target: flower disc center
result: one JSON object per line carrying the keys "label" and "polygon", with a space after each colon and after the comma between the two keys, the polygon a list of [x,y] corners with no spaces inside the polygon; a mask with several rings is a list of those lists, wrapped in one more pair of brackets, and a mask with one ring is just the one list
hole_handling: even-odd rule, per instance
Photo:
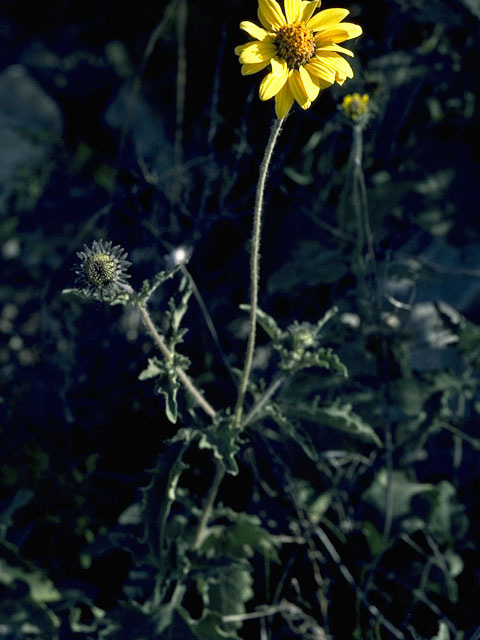
{"label": "flower disc center", "polygon": [[114,280],[116,272],[116,263],[114,258],[106,253],[98,253],[91,256],[85,265],[85,275],[90,284],[98,288],[102,288],[110,284]]}
{"label": "flower disc center", "polygon": [[278,29],[275,44],[279,57],[284,59],[287,63],[289,69],[297,69],[301,66],[306,64],[313,56],[315,52],[315,44],[314,35],[311,29],[307,28],[305,24],[299,22],[296,22],[282,26]]}

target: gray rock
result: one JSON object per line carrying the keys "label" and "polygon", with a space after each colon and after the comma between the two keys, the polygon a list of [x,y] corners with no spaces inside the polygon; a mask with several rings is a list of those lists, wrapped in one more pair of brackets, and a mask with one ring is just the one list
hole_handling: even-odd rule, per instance
{"label": "gray rock", "polygon": [[23,188],[29,191],[30,197],[21,199],[22,205],[28,208],[35,205],[36,199],[41,193],[46,176],[46,170],[53,146],[60,140],[62,132],[62,118],[60,110],[55,102],[29,74],[22,65],[12,65],[0,74],[0,217],[8,212],[8,207],[13,195],[20,194]]}

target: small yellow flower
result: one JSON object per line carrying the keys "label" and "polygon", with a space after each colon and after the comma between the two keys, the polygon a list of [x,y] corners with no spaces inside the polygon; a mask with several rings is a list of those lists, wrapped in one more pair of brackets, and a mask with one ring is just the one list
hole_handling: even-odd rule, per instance
{"label": "small yellow flower", "polygon": [[369,102],[370,98],[368,94],[361,95],[357,92],[352,94],[347,94],[343,99],[342,105],[343,111],[346,117],[356,122],[364,118],[369,114],[370,108]]}
{"label": "small yellow flower", "polygon": [[339,53],[354,56],[351,51],[337,44],[358,36],[363,32],[360,26],[342,21],[348,14],[348,10],[335,8],[313,13],[321,4],[320,0],[284,0],[284,13],[276,0],[259,0],[258,16],[263,28],[249,21],[243,21],[239,26],[255,40],[234,48],[242,67],[242,75],[250,75],[270,66],[271,70],[262,80],[259,92],[261,101],[275,97],[276,116],[280,119],[287,115],[295,99],[303,109],[309,108],[321,90],[336,82],[341,85],[347,77],[352,79],[353,71],[350,65]]}

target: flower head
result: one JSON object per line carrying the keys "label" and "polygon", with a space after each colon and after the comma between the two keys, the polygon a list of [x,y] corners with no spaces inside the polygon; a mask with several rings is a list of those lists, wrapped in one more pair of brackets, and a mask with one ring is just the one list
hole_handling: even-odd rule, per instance
{"label": "flower head", "polygon": [[275,108],[277,117],[282,118],[289,112],[294,100],[304,109],[308,109],[321,90],[336,82],[342,85],[346,78],[353,78],[353,70],[340,53],[353,56],[351,51],[342,47],[338,43],[359,36],[363,30],[357,25],[342,21],[350,11],[343,9],[329,9],[313,14],[321,4],[320,0],[284,0],[284,13],[276,0],[259,0],[258,16],[263,28],[249,21],[242,22],[239,26],[255,40],[236,47],[235,52],[239,57],[243,75],[249,75],[270,67],[270,71],[261,82],[259,93],[261,101],[275,97]]}
{"label": "flower head", "polygon": [[86,294],[97,298],[104,299],[112,297],[121,289],[122,285],[127,285],[126,281],[130,276],[126,271],[131,263],[126,260],[127,254],[120,246],[112,247],[112,242],[94,241],[91,248],[84,245],[84,251],[76,253],[81,262],[75,270],[78,286],[83,289]]}
{"label": "flower head", "polygon": [[343,98],[342,107],[344,115],[354,122],[364,121],[368,118],[370,110],[370,96],[367,94],[352,93],[354,94],[348,94]]}

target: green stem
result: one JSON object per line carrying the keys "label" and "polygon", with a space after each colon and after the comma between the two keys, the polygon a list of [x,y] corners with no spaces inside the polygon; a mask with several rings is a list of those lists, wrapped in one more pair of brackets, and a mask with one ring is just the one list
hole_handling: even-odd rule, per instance
{"label": "green stem", "polygon": [[287,378],[286,374],[281,374],[273,381],[254,406],[250,410],[243,420],[241,424],[242,429],[250,424],[255,418],[257,414],[261,411]]}
{"label": "green stem", "polygon": [[[215,409],[208,403],[182,368],[176,365],[175,370],[184,387],[186,388],[196,401],[199,406],[211,417],[215,417],[216,413]],[[172,362],[173,355],[165,344],[162,338],[151,319],[149,312],[145,307],[139,307],[142,316],[146,326],[156,345],[168,362]]]}
{"label": "green stem", "polygon": [[[367,261],[370,265],[374,260],[375,254],[369,214],[365,181],[362,164],[363,160],[363,126],[356,124],[353,130],[353,165],[354,177],[360,192],[360,200],[357,204],[360,214],[359,237],[366,242],[366,255]],[[362,251],[363,247],[362,245],[359,250]]]}
{"label": "green stem", "polygon": [[267,175],[274,148],[284,120],[283,118],[274,121],[261,165],[256,192],[250,260],[250,299],[249,334],[243,371],[241,381],[239,386],[234,414],[235,425],[239,427],[241,423],[244,401],[251,369],[256,335],[256,320],[258,296],[259,274],[259,254],[262,210],[264,193]]}
{"label": "green stem", "polygon": [[220,485],[225,474],[225,466],[219,461],[216,462],[216,471],[214,479],[207,496],[206,502],[199,521],[193,543],[193,550],[197,549],[203,541],[204,533],[208,523]]}

